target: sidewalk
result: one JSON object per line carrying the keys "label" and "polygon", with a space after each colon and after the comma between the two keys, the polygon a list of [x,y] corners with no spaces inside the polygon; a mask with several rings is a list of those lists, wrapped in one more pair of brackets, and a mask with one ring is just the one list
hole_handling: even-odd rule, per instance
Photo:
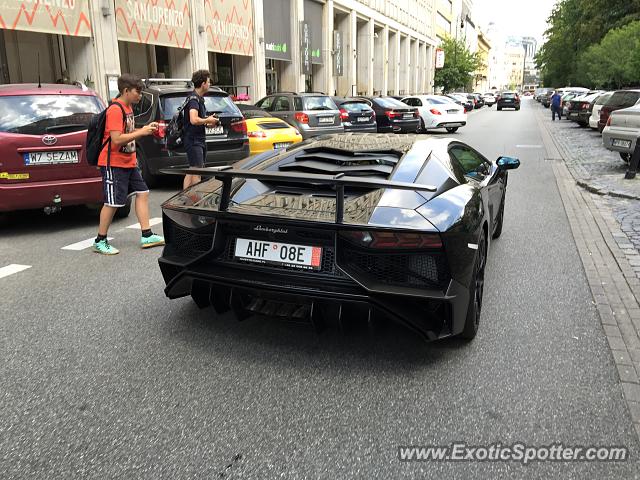
{"label": "sidewalk", "polygon": [[578,186],[574,173],[580,161],[568,156],[571,145],[559,145],[548,126],[552,122],[544,122],[541,111],[537,108],[536,115],[548,158],[559,160],[553,163],[554,173],[576,244],[602,325],[611,350],[636,432],[640,439],[640,317],[640,273],[633,268],[640,265],[640,256],[620,227],[612,211],[602,199]]}

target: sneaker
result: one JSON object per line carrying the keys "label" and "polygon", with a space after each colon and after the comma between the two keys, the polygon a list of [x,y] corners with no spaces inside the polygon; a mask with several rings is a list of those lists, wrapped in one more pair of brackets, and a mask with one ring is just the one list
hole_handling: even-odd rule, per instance
{"label": "sneaker", "polygon": [[94,240],[93,248],[94,252],[106,255],[114,255],[119,253],[119,250],[114,247],[110,245],[106,239],[96,242]]}
{"label": "sneaker", "polygon": [[141,248],[149,248],[166,244],[163,237],[155,234],[150,235],[152,236],[146,237],[141,237],[140,244]]}

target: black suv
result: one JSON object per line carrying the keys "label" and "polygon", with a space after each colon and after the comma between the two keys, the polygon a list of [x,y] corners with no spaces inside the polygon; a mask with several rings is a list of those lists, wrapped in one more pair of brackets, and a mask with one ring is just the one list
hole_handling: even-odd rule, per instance
{"label": "black suv", "polygon": [[[155,135],[143,137],[137,140],[136,149],[139,167],[148,186],[154,186],[161,168],[188,166],[186,155],[183,149],[169,151],[166,146],[166,127],[177,110],[193,90],[189,79],[158,79],[156,80],[146,80],[141,101],[133,107],[136,129],[152,121],[158,121],[159,127]],[[221,121],[221,127],[207,127],[206,143],[207,147],[206,166],[231,164],[250,155],[246,124],[242,114],[227,93],[216,87],[212,87],[205,95],[205,103],[208,114],[216,113]]]}

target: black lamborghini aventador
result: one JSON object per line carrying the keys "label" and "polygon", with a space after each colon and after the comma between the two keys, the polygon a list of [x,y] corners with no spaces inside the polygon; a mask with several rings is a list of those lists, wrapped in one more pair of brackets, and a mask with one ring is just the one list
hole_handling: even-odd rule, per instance
{"label": "black lamborghini aventador", "polygon": [[230,167],[175,170],[211,177],[163,203],[163,221],[166,245],[159,263],[170,299],[190,295],[199,307],[212,306],[218,313],[232,309],[240,320],[254,313],[306,321],[318,330],[334,323],[344,328],[348,323],[383,318],[395,320],[427,340],[458,335],[469,340],[476,336],[481,312],[486,259],[490,244],[502,231],[508,170],[518,168],[520,160],[503,156],[492,162],[465,143],[447,138],[410,135],[348,134],[309,139],[292,147],[251,157]]}

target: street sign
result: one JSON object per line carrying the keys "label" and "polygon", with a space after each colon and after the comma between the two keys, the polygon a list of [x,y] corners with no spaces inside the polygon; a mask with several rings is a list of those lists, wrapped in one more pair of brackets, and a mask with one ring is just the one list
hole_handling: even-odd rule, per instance
{"label": "street sign", "polygon": [[436,51],[435,68],[438,69],[443,68],[445,63],[445,53],[443,49],[438,48]]}
{"label": "street sign", "polygon": [[334,65],[334,75],[339,77],[343,75],[343,54],[342,35],[340,31],[334,31],[333,34]]}
{"label": "street sign", "polygon": [[302,75],[309,75],[312,73],[311,64],[311,34],[310,27],[309,23],[305,22],[301,22],[301,47]]}

